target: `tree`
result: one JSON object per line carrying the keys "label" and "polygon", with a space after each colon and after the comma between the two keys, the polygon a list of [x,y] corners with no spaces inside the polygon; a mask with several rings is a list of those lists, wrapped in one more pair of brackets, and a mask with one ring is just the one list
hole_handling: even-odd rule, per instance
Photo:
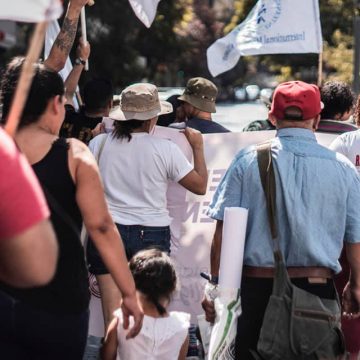
{"label": "tree", "polygon": [[[255,4],[257,0],[214,0],[212,6],[208,0],[164,0],[159,2],[157,15],[151,28],[147,29],[135,16],[127,0],[115,0],[113,1],[97,1],[95,5],[87,9],[88,25],[88,37],[92,47],[90,62],[90,71],[84,76],[83,80],[93,76],[106,76],[111,78],[119,90],[129,84],[145,79],[161,86],[185,85],[187,79],[194,76],[202,76],[211,78],[207,67],[206,50],[215,40],[225,35],[245,19],[249,12]],[[351,82],[352,78],[353,46],[353,28],[354,0],[320,0],[320,11],[324,44],[324,69],[325,79],[336,78]],[[316,82],[318,58],[316,54],[297,54],[295,55],[275,55],[242,57],[235,68],[217,77],[214,81],[221,86],[238,85],[248,81],[253,81],[254,77],[264,73],[276,75],[279,80],[299,78]],[[0,64],[16,53],[25,53],[25,47],[15,49],[1,56]],[[27,38],[31,27],[23,24],[22,29],[23,38]]]}

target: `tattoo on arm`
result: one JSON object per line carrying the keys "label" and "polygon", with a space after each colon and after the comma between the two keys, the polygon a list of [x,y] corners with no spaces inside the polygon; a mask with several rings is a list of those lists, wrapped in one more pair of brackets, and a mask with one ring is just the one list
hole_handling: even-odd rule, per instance
{"label": "tattoo on arm", "polygon": [[73,45],[77,30],[78,19],[69,19],[65,18],[60,32],[58,36],[55,41],[55,46],[56,46],[63,52],[69,54],[70,51]]}

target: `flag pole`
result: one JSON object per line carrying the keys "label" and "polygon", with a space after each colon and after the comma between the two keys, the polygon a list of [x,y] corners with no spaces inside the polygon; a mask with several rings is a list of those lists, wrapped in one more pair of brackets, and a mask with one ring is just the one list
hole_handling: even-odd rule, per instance
{"label": "flag pole", "polygon": [[34,31],[27,54],[24,61],[19,79],[6,123],[5,128],[6,132],[11,136],[14,137],[28,95],[34,73],[34,65],[38,60],[43,46],[47,25],[47,21],[44,21],[37,24]]}
{"label": "flag pole", "polygon": [[320,54],[319,52],[318,65],[318,74],[317,85],[320,87],[322,85],[322,81],[323,65],[323,50],[321,50]]}
{"label": "flag pole", "polygon": [[[85,44],[87,41],[87,36],[86,21],[85,6],[84,6],[81,11],[81,27],[82,37]],[[85,68],[84,66],[85,71],[88,71],[89,69],[89,63],[87,59],[86,61]]]}

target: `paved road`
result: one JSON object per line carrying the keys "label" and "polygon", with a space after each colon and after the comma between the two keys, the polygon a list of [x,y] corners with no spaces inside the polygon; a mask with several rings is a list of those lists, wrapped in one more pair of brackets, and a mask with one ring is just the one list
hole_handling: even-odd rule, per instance
{"label": "paved road", "polygon": [[217,113],[213,114],[213,119],[221,124],[233,132],[237,132],[241,131],[243,127],[253,120],[260,120],[267,119],[267,115],[268,111],[264,104],[260,102],[255,102],[251,103],[223,103],[217,104]]}

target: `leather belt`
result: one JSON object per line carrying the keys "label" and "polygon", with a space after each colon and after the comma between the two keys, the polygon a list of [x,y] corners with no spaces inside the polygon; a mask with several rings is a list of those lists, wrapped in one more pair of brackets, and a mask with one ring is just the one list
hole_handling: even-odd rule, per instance
{"label": "leather belt", "polygon": [[[333,278],[334,273],[331,269],[324,267],[286,267],[290,278],[308,278],[310,282],[316,282],[320,283],[325,282],[329,279]],[[274,278],[274,268],[266,267],[262,267],[244,266],[243,271],[243,276],[247,277],[262,278]]]}

